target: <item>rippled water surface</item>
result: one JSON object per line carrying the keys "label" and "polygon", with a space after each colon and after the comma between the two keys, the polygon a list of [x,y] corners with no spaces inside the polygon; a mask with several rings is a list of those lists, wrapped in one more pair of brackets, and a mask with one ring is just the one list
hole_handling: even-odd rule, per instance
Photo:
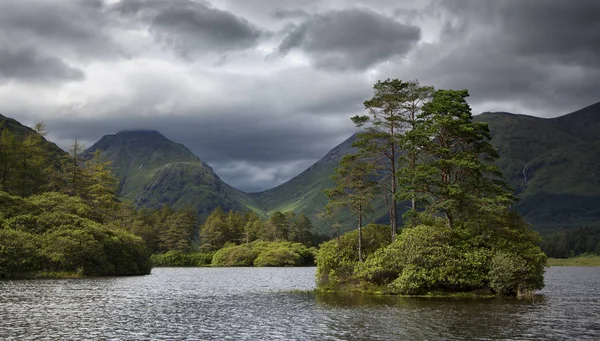
{"label": "rippled water surface", "polygon": [[543,297],[533,302],[497,299],[480,300],[468,299],[411,299],[392,297],[362,297],[316,296],[307,292],[314,288],[314,268],[240,268],[154,269],[150,276],[139,277],[66,280],[0,281],[0,340],[223,340],[420,340],[463,339],[600,340],[600,268],[555,267],[548,269]]}

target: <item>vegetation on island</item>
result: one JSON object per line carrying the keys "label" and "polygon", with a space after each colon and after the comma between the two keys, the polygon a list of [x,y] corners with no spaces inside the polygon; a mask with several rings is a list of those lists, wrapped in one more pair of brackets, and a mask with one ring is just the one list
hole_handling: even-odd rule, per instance
{"label": "vegetation on island", "polygon": [[292,212],[275,212],[267,219],[263,219],[254,212],[248,212],[244,213],[232,211],[226,212],[217,207],[208,217],[200,229],[198,241],[185,250],[172,250],[152,256],[153,265],[158,266],[297,266],[314,265],[315,247],[329,237],[313,234],[312,221],[302,214],[298,215]]}
{"label": "vegetation on island", "polygon": [[[358,228],[322,245],[317,254],[317,281],[319,290],[328,291],[348,290],[413,295],[439,293],[476,292],[489,295],[520,296],[542,288],[546,256],[539,247],[540,238],[511,207],[516,200],[495,163],[499,155],[490,143],[491,135],[487,124],[473,121],[466,90],[437,90],[421,85],[416,81],[388,80],[375,83],[373,98],[363,103],[369,114],[351,118],[359,126],[366,126],[353,145],[357,151],[341,160],[334,177],[337,186],[325,192],[330,199],[323,212],[335,226],[341,223],[341,212],[349,213]],[[363,225],[372,210],[369,204],[376,195],[386,202],[391,224],[385,228],[379,225]],[[402,221],[397,215],[399,204],[407,206]]]}
{"label": "vegetation on island", "polygon": [[85,161],[77,158],[81,147],[76,141],[70,154],[58,152],[44,140],[45,126],[40,122],[35,131],[23,128],[14,132],[4,127],[0,132],[0,278],[72,277],[114,275],[139,275],[149,273],[151,268],[148,252],[144,241],[120,225],[121,221],[116,214],[118,205],[114,192],[115,182],[100,153]]}

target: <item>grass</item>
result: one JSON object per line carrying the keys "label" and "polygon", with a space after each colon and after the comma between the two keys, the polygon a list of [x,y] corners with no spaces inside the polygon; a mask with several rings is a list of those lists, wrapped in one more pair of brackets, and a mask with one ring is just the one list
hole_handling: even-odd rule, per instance
{"label": "grass", "polygon": [[584,256],[579,256],[571,258],[564,259],[550,258],[548,260],[548,265],[551,266],[600,266],[600,256],[596,255],[582,255]]}

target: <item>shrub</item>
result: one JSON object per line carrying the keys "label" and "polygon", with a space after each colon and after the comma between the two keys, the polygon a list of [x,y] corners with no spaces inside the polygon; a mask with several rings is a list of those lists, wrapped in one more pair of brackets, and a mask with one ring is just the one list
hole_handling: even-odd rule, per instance
{"label": "shrub", "polygon": [[39,238],[35,235],[25,232],[6,229],[0,229],[0,278],[8,278],[17,276],[26,272],[32,272],[42,269],[42,258],[39,249]]}
{"label": "shrub", "polygon": [[221,249],[215,252],[212,261],[212,265],[217,266],[252,266],[255,260],[259,253],[246,244],[242,245],[227,245]]}
{"label": "shrub", "polygon": [[213,253],[207,252],[200,252],[184,253],[180,251],[173,250],[160,254],[155,254],[150,257],[151,261],[154,266],[165,267],[189,267],[206,266],[211,264],[213,256]]}
{"label": "shrub", "polygon": [[216,252],[212,260],[212,265],[217,266],[299,266],[314,264],[314,260],[315,248],[307,248],[304,244],[298,243],[281,241],[273,242],[257,241],[252,243],[239,245],[228,245]]}
{"label": "shrub", "polygon": [[[317,281],[318,285],[323,286],[330,285],[334,286],[349,278],[353,274],[355,264],[358,263],[358,231],[354,230],[336,238],[322,244],[316,255],[317,271]],[[390,227],[382,225],[370,224],[363,228],[363,241],[362,245],[363,257],[367,257],[384,246],[390,244],[391,240]]]}
{"label": "shrub", "polygon": [[259,252],[257,257],[254,262],[254,266],[262,267],[265,266],[296,266],[313,265],[315,249],[313,248],[308,248],[304,245],[300,243],[286,242],[281,242],[265,243],[263,242],[259,244],[256,244],[255,249]]}

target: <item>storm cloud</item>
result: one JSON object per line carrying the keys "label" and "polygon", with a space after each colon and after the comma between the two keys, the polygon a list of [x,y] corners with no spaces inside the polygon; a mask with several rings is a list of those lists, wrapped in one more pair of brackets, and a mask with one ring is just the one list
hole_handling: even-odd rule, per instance
{"label": "storm cloud", "polygon": [[14,50],[8,47],[0,49],[0,79],[39,82],[57,82],[75,80],[81,80],[84,76],[83,72],[76,68],[71,67],[56,57],[39,55],[35,50],[25,48]]}
{"label": "storm cloud", "polygon": [[421,30],[417,27],[403,24],[393,19],[367,9],[351,9],[340,11],[335,11],[317,15],[293,29],[285,38],[279,47],[280,53],[284,54],[295,48],[300,49],[310,57],[318,68],[341,70],[350,69],[365,69],[385,60],[392,56],[405,55],[419,39]]}
{"label": "storm cloud", "polygon": [[174,0],[170,1],[148,0],[121,0],[114,9],[126,17],[139,20],[142,24],[148,25],[150,33],[162,44],[172,48],[183,57],[192,57],[199,53],[223,52],[231,50],[237,50],[249,48],[255,45],[263,32],[243,18],[231,13],[211,6],[207,3],[190,0]]}
{"label": "storm cloud", "polygon": [[47,123],[51,139],[65,149],[76,137],[89,146],[106,134],[135,129],[155,129],[176,142],[183,143],[213,168],[227,183],[246,191],[264,190],[286,181],[302,171],[356,131],[349,118],[363,110],[362,102],[372,96],[372,84],[383,78],[415,79],[438,88],[469,89],[474,112],[503,111],[547,117],[562,115],[600,101],[600,23],[600,2],[592,0],[503,0],[437,0],[421,1],[372,0],[248,1],[226,0],[149,0],[58,0],[3,1],[0,16],[0,112],[30,125],[41,119]]}

